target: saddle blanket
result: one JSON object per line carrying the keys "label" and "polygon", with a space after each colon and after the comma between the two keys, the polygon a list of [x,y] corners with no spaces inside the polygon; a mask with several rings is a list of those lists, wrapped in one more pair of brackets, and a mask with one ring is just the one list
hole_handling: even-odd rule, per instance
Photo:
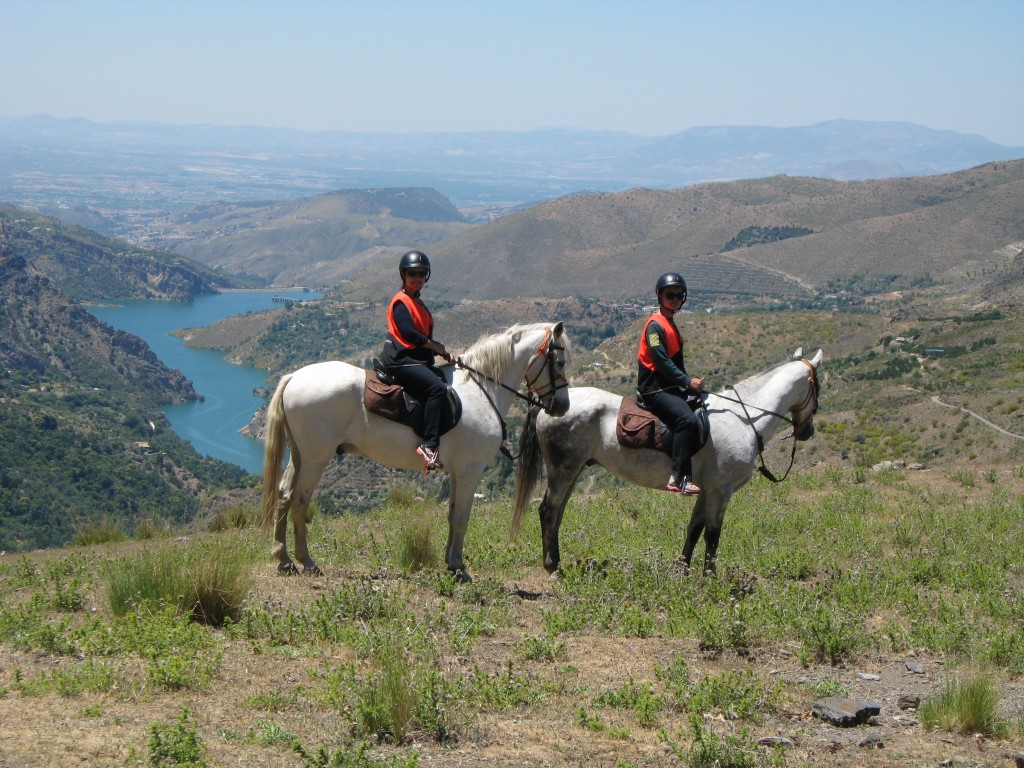
{"label": "saddle blanket", "polygon": [[[367,369],[365,375],[363,401],[366,411],[411,427],[418,436],[423,437],[423,407],[421,402],[408,394],[400,385],[381,381],[376,371]],[[448,432],[459,422],[462,412],[462,403],[454,389],[449,385],[447,402],[440,419],[439,431],[442,435]]]}
{"label": "saddle blanket", "polygon": [[[622,399],[616,422],[616,435],[619,445],[628,448],[643,448],[657,450],[672,455],[673,434],[653,413],[641,407],[634,396],[629,396]],[[697,417],[698,433],[695,439],[694,454],[706,444],[710,431],[710,423],[707,411],[701,398],[693,397],[687,400]]]}

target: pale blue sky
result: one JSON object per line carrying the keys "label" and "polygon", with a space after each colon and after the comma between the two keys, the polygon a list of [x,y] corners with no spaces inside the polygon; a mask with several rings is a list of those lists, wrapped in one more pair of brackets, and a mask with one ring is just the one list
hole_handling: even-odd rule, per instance
{"label": "pale blue sky", "polygon": [[0,116],[21,117],[42,113],[102,122],[120,120],[288,127],[313,131],[472,131],[570,127],[665,135],[704,125],[797,126],[833,119],[904,121],[983,136],[1001,144],[1024,146],[1024,0],[815,0],[801,1],[685,0],[404,0],[240,2],[209,0],[4,0],[0,20]]}

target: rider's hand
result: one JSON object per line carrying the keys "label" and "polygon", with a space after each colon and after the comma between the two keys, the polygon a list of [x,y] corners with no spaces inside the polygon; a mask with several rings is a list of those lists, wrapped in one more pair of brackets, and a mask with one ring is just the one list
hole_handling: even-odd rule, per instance
{"label": "rider's hand", "polygon": [[704,379],[701,377],[691,377],[689,385],[690,388],[696,391],[702,391],[704,382]]}
{"label": "rider's hand", "polygon": [[446,348],[443,344],[432,339],[428,345],[427,345],[429,349],[450,363],[454,363],[454,357]]}

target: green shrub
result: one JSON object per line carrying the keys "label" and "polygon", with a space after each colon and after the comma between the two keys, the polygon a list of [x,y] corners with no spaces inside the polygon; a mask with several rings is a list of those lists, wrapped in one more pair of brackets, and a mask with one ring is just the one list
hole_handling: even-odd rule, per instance
{"label": "green shrub", "polygon": [[413,724],[416,708],[416,693],[412,686],[413,670],[406,663],[406,654],[401,646],[386,642],[378,646],[377,661],[379,669],[367,683],[362,686],[356,708],[358,722],[363,732],[373,736],[379,741],[390,741],[401,744],[405,742]]}
{"label": "green shrub", "polygon": [[693,733],[693,739],[688,749],[677,740],[672,739],[663,731],[662,736],[671,755],[682,764],[690,768],[755,768],[773,763],[763,762],[754,745],[742,738],[730,735],[721,738],[711,729],[705,729],[701,715],[691,714],[690,723]]}
{"label": "green shrub", "polygon": [[367,754],[370,744],[362,741],[357,747],[353,739],[348,739],[344,745],[332,754],[326,746],[322,745],[312,755],[297,741],[293,743],[292,748],[302,758],[304,768],[415,768],[418,764],[418,756],[415,752],[405,756],[394,756],[388,759],[375,759]]}
{"label": "green shrub", "polygon": [[77,546],[89,546],[101,544],[121,542],[127,539],[126,533],[114,522],[107,518],[85,522],[75,528],[72,543]]}
{"label": "green shrub", "polygon": [[207,764],[203,756],[203,741],[198,735],[196,729],[189,724],[189,711],[186,707],[181,712],[177,723],[173,725],[155,723],[150,726],[150,736],[147,746],[150,766],[165,767],[196,768],[204,768]]}
{"label": "green shrub", "polygon": [[548,637],[526,637],[519,643],[517,650],[525,658],[529,660],[552,662],[566,657],[565,644],[554,640]]}
{"label": "green shrub", "polygon": [[262,512],[256,505],[248,504],[234,504],[225,509],[219,510],[210,521],[209,528],[210,532],[220,532],[231,530],[254,528],[260,526]]}

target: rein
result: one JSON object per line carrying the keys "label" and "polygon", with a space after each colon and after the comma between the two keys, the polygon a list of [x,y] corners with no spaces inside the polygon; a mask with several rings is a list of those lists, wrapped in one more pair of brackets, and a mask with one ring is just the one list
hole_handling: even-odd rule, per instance
{"label": "rein", "polygon": [[[754,421],[750,415],[746,405],[733,385],[726,385],[725,389],[730,390],[736,393],[736,397],[732,398],[716,393],[710,393],[722,399],[737,403],[742,407],[744,414],[756,437],[759,463],[758,471],[771,482],[779,483],[785,480],[790,472],[794,463],[797,444],[796,435],[800,426],[795,419],[765,408],[751,404],[751,407],[770,415],[777,417],[790,424],[794,428],[791,436],[793,442],[789,464],[781,478],[776,477],[766,465],[763,458],[764,442],[763,436],[754,425]],[[815,369],[806,358],[801,358],[801,362],[805,363],[810,371],[810,385],[807,396],[798,407],[791,409],[791,413],[795,411],[802,411],[813,402],[812,415],[817,412],[817,401],[818,383]]]}

